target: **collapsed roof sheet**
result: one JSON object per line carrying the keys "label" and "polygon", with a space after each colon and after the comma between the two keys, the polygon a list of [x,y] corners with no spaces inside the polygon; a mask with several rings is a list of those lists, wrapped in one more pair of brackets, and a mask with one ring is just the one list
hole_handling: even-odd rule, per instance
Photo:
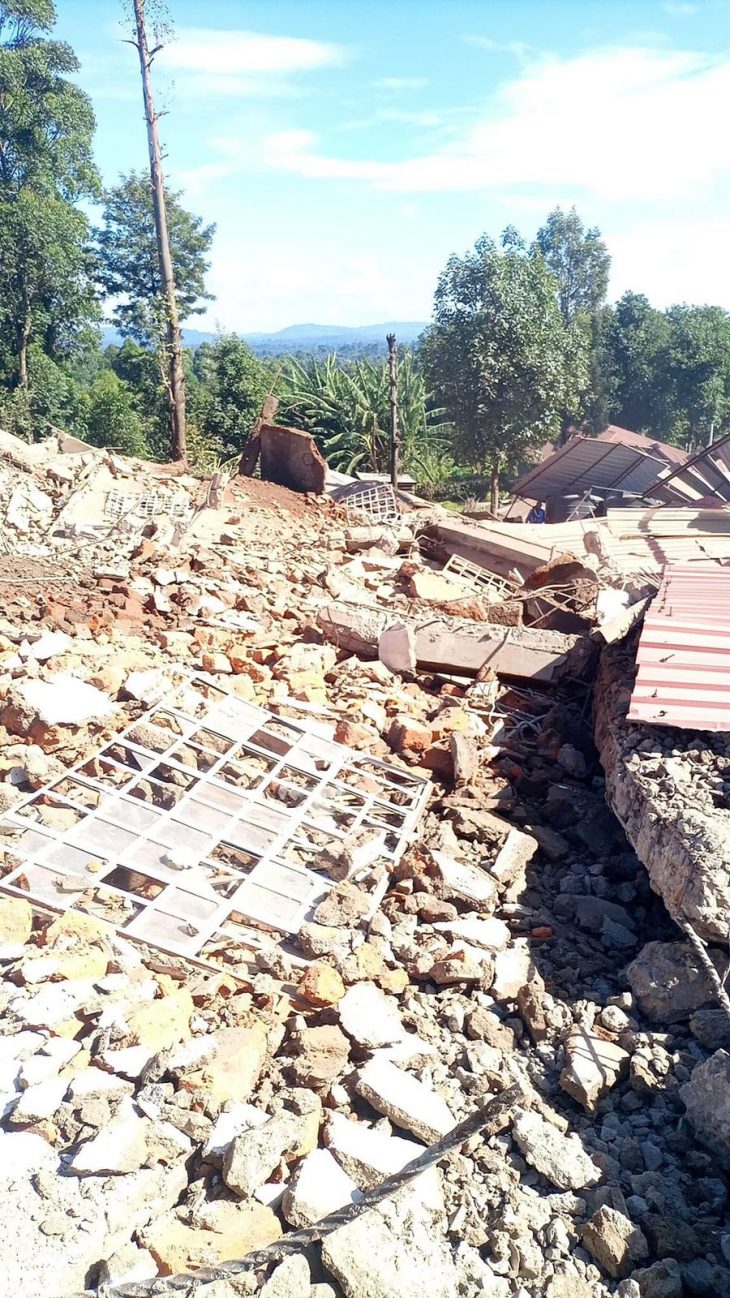
{"label": "collapsed roof sheet", "polygon": [[658,592],[645,618],[637,654],[638,671],[628,713],[629,720],[667,726],[713,731],[730,731],[730,568],[711,564],[686,564],[667,567]]}
{"label": "collapsed roof sheet", "polygon": [[[614,489],[641,494],[667,471],[666,461],[637,447],[618,442],[577,436],[573,438],[519,480],[514,488],[514,495],[533,501],[545,500],[554,495],[570,492],[584,492],[593,488]],[[671,493],[671,484],[664,489]]]}
{"label": "collapsed roof sheet", "polygon": [[[652,494],[661,499],[680,499],[693,504],[712,497],[724,502],[730,502],[730,444],[724,440],[707,448],[679,470],[664,470],[656,484],[652,484]],[[660,480],[671,474],[671,480],[664,483]]]}
{"label": "collapsed roof sheet", "polygon": [[174,953],[207,961],[214,952],[234,943],[256,947],[256,926],[294,935],[334,884],[322,864],[323,853],[341,853],[344,840],[362,830],[380,841],[377,858],[366,873],[374,911],[424,807],[430,782],[357,753],[229,694],[197,677],[83,762],[17,806],[0,820],[0,835],[5,849],[0,891],[24,896],[54,910],[79,910],[107,922],[126,935]]}
{"label": "collapsed roof sheet", "polygon": [[730,560],[730,511],[721,509],[693,509],[685,507],[654,507],[645,510],[608,508],[607,516],[599,522],[601,535],[609,537],[606,548],[611,560],[627,572],[656,572],[671,564],[693,562],[705,563],[709,560]]}

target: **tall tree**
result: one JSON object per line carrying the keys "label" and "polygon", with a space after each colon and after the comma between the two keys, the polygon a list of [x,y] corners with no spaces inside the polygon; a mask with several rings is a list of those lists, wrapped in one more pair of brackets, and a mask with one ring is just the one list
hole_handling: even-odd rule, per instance
{"label": "tall tree", "polygon": [[667,367],[672,334],[671,324],[666,315],[652,307],[645,295],[626,292],[616,304],[607,330],[606,341],[609,371],[609,405],[613,422],[633,430],[666,439],[671,416],[667,409],[670,395],[666,383]]}
{"label": "tall tree", "polygon": [[556,283],[557,299],[568,340],[568,350],[577,368],[584,376],[584,385],[573,384],[576,398],[571,408],[563,410],[561,420],[561,442],[567,438],[572,427],[583,423],[594,415],[606,382],[600,365],[602,360],[600,313],[606,299],[611,259],[599,230],[595,227],[586,229],[574,206],[568,213],[557,207],[551,212],[538,232],[533,247],[542,257]]}
{"label": "tall tree", "polygon": [[554,434],[559,426],[561,410],[572,401],[571,387],[576,377],[568,364],[566,334],[555,295],[555,283],[541,256],[533,251],[528,254],[514,229],[503,233],[501,249],[486,234],[477,241],[473,251],[460,258],[452,255],[439,279],[434,301],[434,322],[424,337],[420,354],[435,392],[456,428],[456,443],[470,463],[491,473],[491,508],[497,511],[500,469],[516,465],[529,449]]}
{"label": "tall tree", "polygon": [[133,0],[135,36],[132,42],[138,50],[148,139],[152,200],[165,328],[168,363],[167,389],[171,428],[172,458],[183,463],[186,459],[186,410],[185,383],[178,303],[175,287],[175,277],[169,239],[162,158],[152,84],[151,68],[155,55],[162,46],[161,38],[152,50],[147,40],[145,0]]}
{"label": "tall tree", "polygon": [[87,96],[67,78],[78,70],[78,61],[69,45],[49,38],[56,16],[53,0],[0,0],[0,343],[5,353],[4,369],[9,386],[28,387],[28,351],[32,341],[42,341],[58,354],[72,343],[75,333],[94,315],[95,302],[86,247],[88,232],[86,219],[76,206],[78,200],[96,194],[99,180],[92,159],[93,113]]}
{"label": "tall tree", "polygon": [[[103,224],[96,237],[99,256],[99,276],[105,292],[115,299],[112,320],[122,334],[149,348],[158,347],[166,328],[166,312],[155,230],[152,189],[145,173],[130,172],[104,194]],[[176,305],[179,318],[185,319],[204,310],[203,303],[212,299],[205,289],[205,278],[209,265],[207,258],[215,229],[181,206],[179,192],[167,190],[165,198],[171,254],[176,270]]]}
{"label": "tall tree", "polygon": [[664,372],[656,377],[668,393],[668,425],[664,434],[689,449],[698,449],[727,430],[730,423],[730,314],[720,307],[680,305],[671,308],[665,313],[672,333],[664,357]]}
{"label": "tall tree", "polygon": [[611,259],[598,227],[586,229],[574,206],[567,214],[558,206],[549,215],[537,234],[535,244],[557,284],[558,301],[564,324],[568,328],[579,315],[594,315],[604,303],[607,291]]}
{"label": "tall tree", "polygon": [[235,335],[218,337],[213,343],[204,343],[196,349],[193,360],[194,372],[199,381],[199,394],[192,406],[203,436],[219,444],[227,455],[242,450],[251,429],[271,388],[273,376],[262,362],[257,359],[246,344]]}

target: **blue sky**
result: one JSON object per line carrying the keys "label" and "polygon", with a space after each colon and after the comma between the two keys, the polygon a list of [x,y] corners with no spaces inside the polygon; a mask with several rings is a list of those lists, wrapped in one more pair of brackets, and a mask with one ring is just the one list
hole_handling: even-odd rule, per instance
{"label": "blue sky", "polygon": [[[513,223],[530,239],[552,206],[575,204],[586,223],[600,226],[613,258],[611,297],[634,288],[662,307],[676,301],[716,302],[730,309],[730,0],[270,0],[168,0],[176,36],[158,56],[154,69],[169,184],[184,190],[186,205],[217,225],[209,283],[217,298],[199,324],[233,330],[275,329],[306,321],[354,325],[386,320],[428,320],[437,276],[451,252],[464,252],[484,230],[494,235]],[[97,116],[96,153],[106,183],[147,160],[136,52],[125,43],[122,0],[58,0],[58,34],[72,43],[82,62],[80,82],[92,97]]]}

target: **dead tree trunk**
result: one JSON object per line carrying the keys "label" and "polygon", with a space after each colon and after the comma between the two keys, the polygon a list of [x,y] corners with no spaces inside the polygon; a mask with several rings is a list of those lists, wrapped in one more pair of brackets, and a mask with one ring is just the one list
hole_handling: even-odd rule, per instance
{"label": "dead tree trunk", "polygon": [[499,461],[493,460],[491,468],[490,510],[494,517],[498,518],[499,498]]}
{"label": "dead tree trunk", "polygon": [[172,460],[186,463],[186,400],[180,325],[169,239],[164,189],[164,178],[158,128],[158,118],[155,110],[151,76],[151,64],[157,49],[149,50],[145,24],[145,0],[133,0],[137,39],[135,43],[139,56],[147,130],[156,236],[165,311],[165,326],[167,354],[167,392],[171,431]]}
{"label": "dead tree trunk", "polygon": [[29,313],[27,313],[22,323],[19,335],[18,372],[18,385],[22,390],[27,391],[29,386],[28,365],[28,351],[31,328],[31,318]]}
{"label": "dead tree trunk", "polygon": [[400,438],[399,440],[398,406],[397,386],[398,382],[398,366],[397,343],[396,334],[388,334],[386,338],[389,354],[389,376],[391,427],[390,466],[391,481],[394,491],[398,489]]}

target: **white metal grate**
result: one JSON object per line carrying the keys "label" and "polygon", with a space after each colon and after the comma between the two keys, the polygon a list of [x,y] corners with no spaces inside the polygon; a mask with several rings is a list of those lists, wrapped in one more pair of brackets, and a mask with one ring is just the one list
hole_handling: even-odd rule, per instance
{"label": "white metal grate", "polygon": [[319,863],[324,852],[334,851],[352,834],[363,829],[386,834],[380,856],[361,883],[371,894],[374,912],[425,804],[430,782],[357,753],[225,692],[200,676],[171,695],[99,751],[26,800],[0,820],[0,841],[6,850],[0,889],[57,910],[79,910],[108,922],[124,934],[175,953],[207,960],[221,940],[237,937],[250,946],[251,926],[294,935],[334,884]]}
{"label": "white metal grate", "polygon": [[189,511],[189,501],[180,495],[169,495],[161,492],[129,493],[113,490],[106,493],[105,512],[108,517],[118,519],[126,515],[140,519],[150,519],[162,513],[174,518],[184,517]]}
{"label": "white metal grate", "polygon": [[501,596],[506,597],[514,591],[514,586],[507,580],[457,555],[452,555],[444,566],[443,571],[457,578],[462,579],[476,591],[493,591]]}
{"label": "white metal grate", "polygon": [[390,522],[397,523],[400,519],[400,511],[392,484],[379,484],[366,487],[347,496],[345,502],[348,515],[355,513],[365,513],[373,522]]}

